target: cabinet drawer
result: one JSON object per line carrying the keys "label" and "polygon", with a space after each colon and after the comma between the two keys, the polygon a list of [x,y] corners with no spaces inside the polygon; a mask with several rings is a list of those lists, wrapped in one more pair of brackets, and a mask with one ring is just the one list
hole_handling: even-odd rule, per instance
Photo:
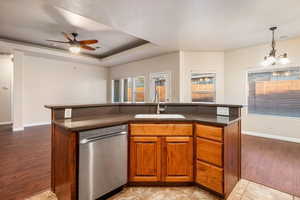
{"label": "cabinet drawer", "polygon": [[209,140],[197,137],[197,159],[199,159],[221,167],[223,166],[223,155],[222,157],[223,149],[223,145],[222,143]]}
{"label": "cabinet drawer", "polygon": [[223,139],[222,128],[218,127],[203,125],[197,124],[196,127],[196,132],[197,136],[201,137],[218,141],[223,141]]}
{"label": "cabinet drawer", "polygon": [[138,135],[143,136],[147,135],[156,136],[170,136],[174,135],[179,136],[192,136],[193,132],[193,128],[192,124],[131,124],[130,127],[131,135],[134,136]]}
{"label": "cabinet drawer", "polygon": [[221,194],[223,194],[223,169],[218,167],[213,166],[209,164],[199,161],[197,161],[196,181],[197,183],[206,187]]}

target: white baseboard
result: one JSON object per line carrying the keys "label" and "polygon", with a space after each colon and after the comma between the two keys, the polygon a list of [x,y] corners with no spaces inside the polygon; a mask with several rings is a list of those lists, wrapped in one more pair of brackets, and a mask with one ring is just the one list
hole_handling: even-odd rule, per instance
{"label": "white baseboard", "polygon": [[49,125],[52,123],[50,122],[41,122],[39,123],[35,123],[25,124],[24,127],[31,127],[36,126]]}
{"label": "white baseboard", "polygon": [[10,121],[8,122],[0,122],[0,125],[9,125],[13,123]]}
{"label": "white baseboard", "polygon": [[300,138],[296,138],[283,136],[274,135],[262,133],[260,133],[252,131],[242,131],[242,134],[248,135],[261,137],[266,138],[274,139],[279,140],[291,142],[300,143]]}
{"label": "white baseboard", "polygon": [[24,131],[24,127],[19,127],[21,128],[13,128],[13,132],[22,131]]}

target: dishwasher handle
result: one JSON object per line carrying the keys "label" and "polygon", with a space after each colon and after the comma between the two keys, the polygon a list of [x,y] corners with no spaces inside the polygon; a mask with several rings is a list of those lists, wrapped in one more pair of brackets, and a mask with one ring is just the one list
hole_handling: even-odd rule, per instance
{"label": "dishwasher handle", "polygon": [[80,144],[87,144],[87,143],[103,139],[113,137],[122,135],[126,135],[128,133],[125,131],[117,133],[113,133],[101,136],[91,138],[87,138],[80,140]]}

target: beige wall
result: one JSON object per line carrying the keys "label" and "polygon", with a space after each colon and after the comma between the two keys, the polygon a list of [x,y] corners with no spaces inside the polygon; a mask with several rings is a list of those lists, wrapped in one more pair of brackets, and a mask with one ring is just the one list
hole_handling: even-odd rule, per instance
{"label": "beige wall", "polygon": [[212,73],[210,72],[216,73],[216,103],[223,103],[224,99],[224,52],[197,52],[181,51],[180,54],[180,92],[181,102],[191,102],[191,96],[190,73],[193,71],[203,73]]}
{"label": "beige wall", "polygon": [[[171,73],[171,101],[179,101],[179,52],[174,52],[176,53],[172,53],[142,60],[133,62],[126,64],[116,66],[109,68],[109,72],[110,80],[118,79],[137,76],[145,76],[145,97],[146,101],[150,101],[149,82],[150,73],[157,72],[164,72],[166,71]],[[108,101],[111,101],[111,81],[109,81],[108,97]]]}
{"label": "beige wall", "polygon": [[[242,104],[247,106],[247,100],[246,93],[247,95],[246,84],[247,84],[246,77],[247,70],[258,67],[263,58],[268,52],[271,45],[267,44],[263,45],[240,49],[225,52],[225,103]],[[282,137],[300,138],[300,119],[298,118],[279,117],[275,116],[247,114],[246,112],[247,108],[243,108],[243,118],[242,131],[256,134],[254,133],[259,133]],[[300,38],[277,42],[277,49],[281,51],[287,52],[292,63],[287,66],[300,66]]]}
{"label": "beige wall", "polygon": [[106,102],[106,90],[107,72],[106,68],[99,67],[99,66],[68,62],[47,58],[25,55],[24,58],[23,83],[23,121],[25,126],[42,123],[50,122],[50,111],[44,108],[44,105],[49,104],[81,104]]}
{"label": "beige wall", "polygon": [[13,68],[13,64],[12,59],[8,56],[3,55],[1,56],[0,54],[0,108],[1,106],[0,113],[0,124],[6,123],[10,123],[12,120],[12,108],[11,110],[12,104],[11,106],[12,100],[12,82]]}
{"label": "beige wall", "polygon": [[13,130],[23,130],[24,126],[23,121],[23,81],[24,53],[18,50],[13,52],[14,57],[13,82]]}

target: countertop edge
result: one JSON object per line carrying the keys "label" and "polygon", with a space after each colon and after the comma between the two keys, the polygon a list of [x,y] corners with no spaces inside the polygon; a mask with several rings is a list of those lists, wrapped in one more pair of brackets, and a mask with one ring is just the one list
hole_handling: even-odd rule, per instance
{"label": "countertop edge", "polygon": [[[74,108],[82,108],[97,107],[116,106],[154,106],[158,104],[156,103],[102,103],[98,104],[80,104],[60,105],[46,105],[43,107],[50,109],[55,109]],[[178,106],[199,106],[218,107],[225,107],[238,108],[242,108],[243,106],[244,105],[227,104],[223,104],[205,103],[160,103],[161,105]]]}
{"label": "countertop edge", "polygon": [[60,127],[72,132],[77,132],[95,129],[124,124],[134,123],[151,122],[155,123],[160,122],[170,122],[168,121],[177,122],[196,123],[201,123],[209,125],[220,126],[224,127],[241,120],[241,117],[237,117],[236,119],[232,120],[227,123],[215,122],[206,121],[202,120],[190,119],[192,120],[180,119],[182,120],[176,119],[161,119],[157,120],[149,119],[141,119],[135,120],[137,119],[132,119],[122,120],[105,123],[96,123],[92,125],[85,126],[79,127],[73,127],[75,128],[65,126],[62,122],[58,122],[54,120],[52,120],[52,123]]}

